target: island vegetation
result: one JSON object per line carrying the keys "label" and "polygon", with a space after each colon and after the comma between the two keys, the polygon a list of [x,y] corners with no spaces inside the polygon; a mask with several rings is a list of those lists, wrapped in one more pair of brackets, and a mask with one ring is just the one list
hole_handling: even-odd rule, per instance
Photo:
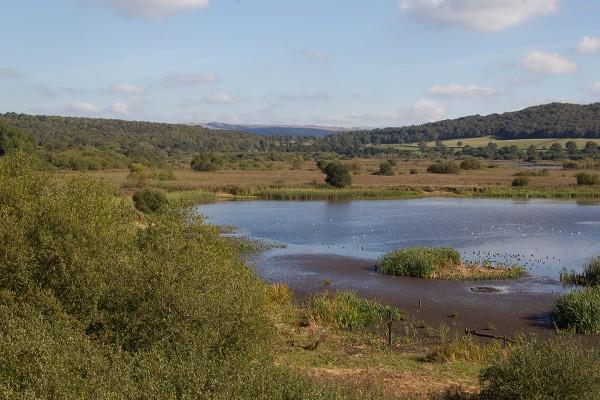
{"label": "island vegetation", "polygon": [[439,248],[419,247],[412,247],[388,252],[378,260],[377,270],[384,274],[398,276],[432,279],[461,280],[471,280],[514,279],[521,277],[525,272],[524,268],[516,266],[493,265],[489,263],[479,264],[464,262],[459,252],[452,248],[446,247]]}

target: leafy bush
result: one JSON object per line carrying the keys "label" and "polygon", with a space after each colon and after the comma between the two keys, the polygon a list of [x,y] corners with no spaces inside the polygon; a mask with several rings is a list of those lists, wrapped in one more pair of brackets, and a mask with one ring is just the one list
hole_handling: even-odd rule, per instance
{"label": "leafy bush", "polygon": [[325,293],[312,296],[309,302],[309,309],[314,318],[323,323],[330,324],[338,328],[354,330],[372,327],[385,320],[390,317],[397,319],[401,318],[402,314],[400,310],[385,305],[377,301],[358,297],[355,293],[347,291],[337,291],[333,293]]}
{"label": "leafy bush", "polygon": [[32,171],[29,159],[20,154],[0,159],[0,287],[0,398],[12,400],[31,398],[173,399],[178,398],[209,399],[265,399],[340,398],[337,393],[315,386],[274,365],[270,351],[272,327],[268,317],[265,286],[243,262],[228,241],[220,236],[217,229],[202,224],[190,210],[166,207],[157,213],[139,217],[126,200],[119,200],[99,181],[81,178],[57,183],[53,177]]}
{"label": "leafy bush", "polygon": [[341,188],[349,186],[352,184],[352,179],[349,168],[345,166],[338,162],[334,162],[327,164],[324,168],[324,172],[326,175],[325,181],[330,185],[336,187]]}
{"label": "leafy bush", "polygon": [[577,183],[579,185],[594,185],[600,182],[600,179],[598,175],[589,173],[581,172],[576,175]]}
{"label": "leafy bush", "polygon": [[413,168],[411,170],[410,168],[409,174],[413,175],[417,175],[418,174],[418,170]]}
{"label": "leafy bush", "polygon": [[406,276],[424,278],[430,278],[434,277],[440,268],[447,266],[454,266],[461,263],[461,258],[459,253],[455,250],[451,248],[439,248],[413,247],[390,252],[381,257],[378,262],[378,270],[385,274],[400,276]]}
{"label": "leafy bush", "polygon": [[462,161],[460,165],[460,169],[465,170],[478,170],[482,168],[481,162],[475,158],[471,157],[466,159]]}
{"label": "leafy bush", "polygon": [[392,164],[388,161],[384,161],[380,163],[378,173],[376,174],[383,176],[393,176],[394,172]]}
{"label": "leafy bush", "polygon": [[134,205],[136,209],[145,213],[153,213],[157,212],[161,209],[167,205],[168,201],[166,195],[162,191],[155,189],[150,188],[146,188],[141,190],[134,193],[133,198]]}
{"label": "leafy bush", "polygon": [[559,327],[573,330],[578,333],[585,334],[600,334],[600,287],[596,286],[574,291],[567,294],[559,298],[556,302],[554,308],[554,319]]}
{"label": "leafy bush", "polygon": [[480,381],[482,388],[480,399],[485,400],[525,399],[530,400],[587,400],[597,399],[600,392],[600,370],[598,366],[600,362],[600,351],[596,348],[584,347],[573,338],[565,337],[561,337],[544,342],[534,339],[522,341],[511,349],[508,358],[498,358],[481,373]]}
{"label": "leafy bush", "polygon": [[212,172],[220,170],[223,168],[224,162],[223,158],[217,154],[213,153],[202,153],[195,155],[191,162],[191,168],[196,171]]}
{"label": "leafy bush", "polygon": [[526,177],[518,177],[513,179],[512,184],[513,187],[523,187],[528,185],[529,183],[529,179]]}
{"label": "leafy bush", "polygon": [[442,174],[459,174],[460,170],[459,166],[452,162],[437,162],[427,167],[427,172],[431,173]]}

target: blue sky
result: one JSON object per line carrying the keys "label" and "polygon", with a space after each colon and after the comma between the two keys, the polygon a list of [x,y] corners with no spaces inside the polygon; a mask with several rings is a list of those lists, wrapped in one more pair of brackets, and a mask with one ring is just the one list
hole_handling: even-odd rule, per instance
{"label": "blue sky", "polygon": [[476,114],[510,111],[532,105],[554,101],[589,103],[600,99],[600,2],[587,0],[308,0],[302,1],[256,0],[15,0],[3,3],[0,48],[0,111],[56,115],[87,116],[177,122],[210,122],[331,125],[340,126],[396,126]]}

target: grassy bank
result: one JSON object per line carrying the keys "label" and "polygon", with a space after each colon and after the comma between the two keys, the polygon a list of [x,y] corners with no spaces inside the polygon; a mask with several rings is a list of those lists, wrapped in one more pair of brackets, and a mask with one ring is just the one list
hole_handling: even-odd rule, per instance
{"label": "grassy bank", "polygon": [[463,262],[459,253],[451,248],[438,248],[414,247],[389,252],[379,259],[377,267],[379,272],[389,275],[433,279],[460,280],[483,280],[506,279],[517,279],[525,273],[524,267],[516,266],[490,265],[486,264],[482,265]]}

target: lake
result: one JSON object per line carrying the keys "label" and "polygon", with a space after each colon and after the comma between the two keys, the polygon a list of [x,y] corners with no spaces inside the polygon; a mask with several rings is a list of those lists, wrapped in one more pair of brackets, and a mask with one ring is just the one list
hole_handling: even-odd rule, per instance
{"label": "lake", "polygon": [[334,255],[373,260],[389,250],[413,246],[452,246],[459,250],[465,259],[472,261],[489,260],[502,263],[524,265],[532,276],[558,279],[562,268],[580,270],[589,257],[600,254],[600,206],[563,201],[532,200],[526,201],[480,199],[427,198],[414,200],[356,201],[259,201],[225,202],[199,206],[197,211],[206,216],[210,223],[237,226],[241,235],[285,244],[286,248],[270,250],[262,259],[284,255]]}

